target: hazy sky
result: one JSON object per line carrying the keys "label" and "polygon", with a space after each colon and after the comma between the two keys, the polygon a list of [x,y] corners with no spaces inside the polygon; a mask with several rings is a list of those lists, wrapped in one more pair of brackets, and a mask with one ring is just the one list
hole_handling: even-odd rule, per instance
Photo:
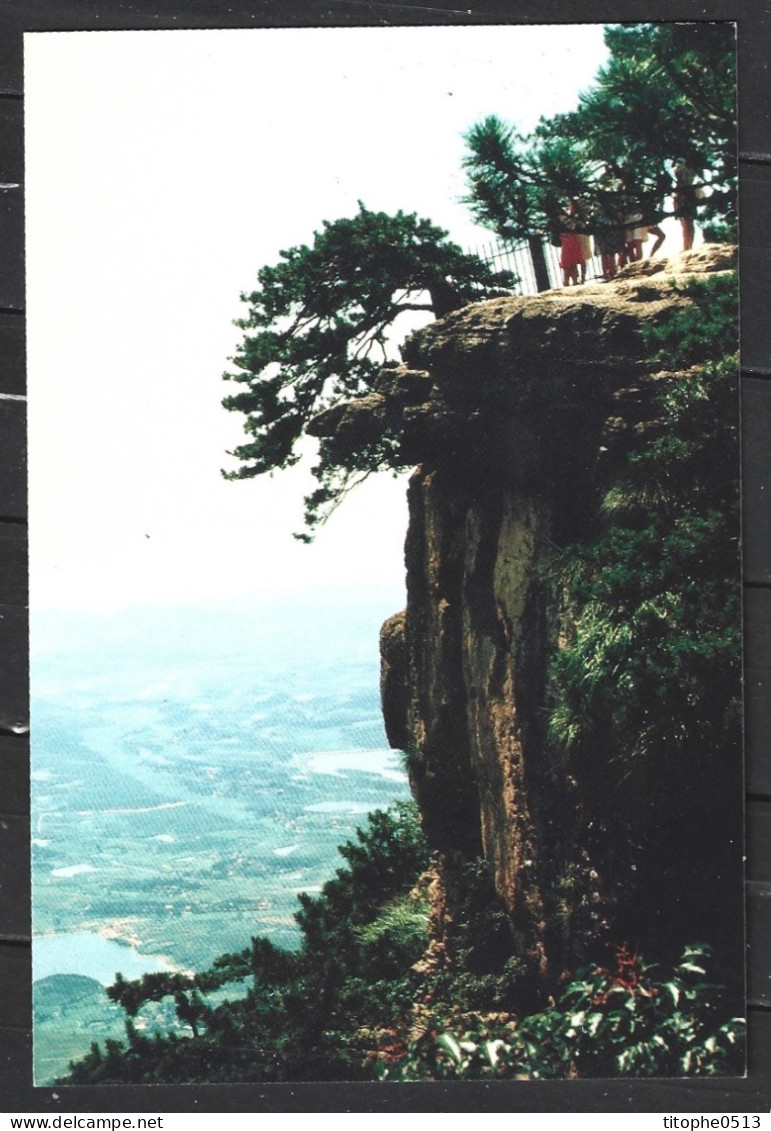
{"label": "hazy sky", "polygon": [[241,416],[223,411],[220,401],[232,388],[219,379],[239,339],[240,292],[253,288],[259,266],[276,261],[280,249],[309,241],[323,220],[354,214],[358,198],[371,209],[415,211],[441,225],[465,248],[491,237],[471,224],[458,198],[464,193],[462,132],[491,112],[528,130],[540,116],[572,108],[606,56],[599,25],[567,27],[456,27],[27,34],[25,43],[32,600],[35,605],[80,608],[240,600],[309,587],[399,589],[402,583],[406,480],[381,476],[350,496],[309,549],[295,542],[308,480],[299,468],[261,481],[225,482],[219,469],[235,465],[224,453],[242,440]]}

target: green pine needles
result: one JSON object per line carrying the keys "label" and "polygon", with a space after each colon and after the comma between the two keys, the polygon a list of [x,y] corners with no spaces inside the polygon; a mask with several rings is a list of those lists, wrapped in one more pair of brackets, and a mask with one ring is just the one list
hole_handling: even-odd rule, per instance
{"label": "green pine needles", "polygon": [[[467,206],[473,219],[505,240],[528,241],[539,291],[551,286],[542,244],[545,233],[557,239],[570,201],[578,203],[581,222],[592,230],[617,223],[619,213],[639,207],[651,225],[664,216],[673,190],[673,163],[682,159],[698,178],[700,222],[712,239],[736,238],[736,130],[735,31],[728,23],[624,24],[604,31],[610,57],[573,111],[542,119],[527,137],[491,113],[466,133]],[[510,292],[515,280],[509,272],[497,272],[447,239],[447,233],[427,219],[399,211],[394,215],[369,210],[360,202],[356,215],[326,222],[309,243],[281,251],[279,263],[259,270],[257,288],[241,296],[249,311],[237,324],[245,335],[224,378],[238,388],[222,402],[227,410],[242,413],[247,440],[229,452],[240,464],[222,474],[231,479],[250,478],[292,466],[300,460],[309,422],[321,411],[370,391],[380,368],[397,360],[397,340],[407,312],[424,311],[441,317],[460,305]],[[295,536],[306,542],[352,487],[377,470],[398,470],[403,464],[393,441],[378,435],[344,451],[323,439],[311,470],[317,484],[305,498],[305,530]]]}
{"label": "green pine needles", "polygon": [[609,58],[573,111],[541,119],[532,134],[525,136],[493,114],[472,127],[466,135],[468,151],[464,161],[468,190],[466,201],[475,220],[508,240],[526,239],[537,231],[559,232],[569,200],[580,202],[583,221],[599,225],[634,201],[654,223],[667,214],[665,204],[673,189],[671,167],[680,158],[694,171],[705,194],[699,201],[699,219],[710,239],[736,240],[736,50],[734,26],[728,23],[624,24],[604,29]]}
{"label": "green pine needles", "polygon": [[[249,313],[236,323],[246,334],[233,360],[236,370],[223,376],[241,388],[222,402],[227,410],[243,413],[248,441],[230,452],[241,462],[237,470],[224,473],[227,479],[250,478],[294,465],[300,458],[299,444],[310,420],[324,409],[367,392],[383,366],[397,357],[391,336],[402,314],[418,311],[441,316],[457,306],[507,293],[515,281],[508,271],[494,271],[476,256],[462,251],[441,228],[415,214],[372,212],[361,203],[355,216],[325,223],[311,243],[282,251],[280,263],[260,269],[257,289],[241,296]],[[376,470],[401,466],[394,447],[384,438],[342,456],[323,440],[312,472],[319,485],[305,500],[306,533],[296,536],[309,542],[313,529],[324,520],[350,488]]]}
{"label": "green pine needles", "polygon": [[[387,1019],[409,1014],[415,980],[409,969],[427,948],[427,902],[418,880],[429,862],[414,804],[398,803],[387,811],[374,811],[354,839],[339,848],[345,863],[317,896],[301,895],[297,919],[302,934],[299,951],[284,951],[264,938],[253,938],[250,950],[217,959],[210,970],[190,976],[179,974],[150,974],[134,982],[120,978],[107,992],[127,1013],[126,1041],[97,1046],[75,1065],[64,1082],[73,1084],[227,1082],[372,1078],[368,1057],[377,1039],[375,1032]],[[170,1026],[159,1021],[156,1007],[165,1000],[173,1002],[175,1018]],[[231,991],[236,983],[242,987],[240,996]]]}

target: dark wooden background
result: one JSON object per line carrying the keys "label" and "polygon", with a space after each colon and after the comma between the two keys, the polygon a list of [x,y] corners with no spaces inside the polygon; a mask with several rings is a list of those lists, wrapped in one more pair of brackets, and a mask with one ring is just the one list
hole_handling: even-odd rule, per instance
{"label": "dark wooden background", "polygon": [[[159,0],[0,0],[0,182],[19,182],[21,188],[0,193],[0,627],[0,1083],[0,1112],[298,1112],[688,1112],[768,1112],[771,1108],[771,611],[771,215],[771,91],[769,83],[771,0],[584,0],[466,0],[463,10],[365,0]],[[580,21],[737,20],[740,70],[740,146],[746,710],[747,873],[749,1072],[744,1080],[504,1082],[494,1084],[197,1086],[179,1087],[33,1089],[31,1084],[30,957],[27,641],[23,163],[23,33],[38,31],[325,25],[380,25],[571,22]]]}

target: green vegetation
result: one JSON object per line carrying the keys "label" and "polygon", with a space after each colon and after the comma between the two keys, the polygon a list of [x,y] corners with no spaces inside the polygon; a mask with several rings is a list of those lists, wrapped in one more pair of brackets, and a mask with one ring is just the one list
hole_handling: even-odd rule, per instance
{"label": "green vegetation", "polygon": [[[469,872],[469,899],[462,915],[452,977],[438,969],[420,977],[413,966],[427,945],[425,896],[419,881],[405,890],[428,859],[412,806],[399,806],[393,812],[372,814],[367,829],[341,850],[348,863],[317,899],[303,898],[303,945],[299,953],[280,951],[265,939],[254,939],[251,951],[221,957],[208,972],[189,978],[179,975],[149,975],[132,984],[121,979],[107,992],[128,1014],[126,1042],[108,1039],[103,1049],[94,1043],[88,1056],[73,1066],[65,1084],[225,1082],[340,1079],[405,1080],[731,1074],[742,1069],[744,1023],[732,1015],[723,989],[708,977],[709,947],[688,946],[671,972],[662,972],[622,946],[616,948],[613,969],[584,968],[546,1010],[521,1018],[506,1009],[506,990],[516,986],[517,965],[509,959],[497,975],[482,972],[504,935],[489,902],[489,882],[481,864]],[[148,1033],[142,1010],[168,996],[173,998],[177,1021],[168,1032]],[[223,984],[247,979],[251,984],[242,1000],[214,1003],[210,992]]]}
{"label": "green vegetation", "polygon": [[[208,971],[194,975],[150,974],[132,983],[121,978],[107,991],[111,1000],[122,1005],[128,1017],[126,1042],[108,1041],[72,1067],[67,1083],[226,1081],[299,1079],[366,1078],[371,1074],[365,1063],[376,1039],[372,1031],[381,1019],[409,1014],[415,979],[409,970],[427,946],[427,909],[425,893],[418,881],[429,860],[414,806],[403,803],[369,815],[367,827],[339,849],[346,863],[316,897],[302,894],[297,919],[303,935],[299,952],[281,950],[264,938],[253,939],[251,950],[220,957]],[[170,1031],[147,1033],[144,1017],[148,1004],[166,1000],[174,1001],[175,1018]],[[212,994],[226,985],[247,981],[249,989],[240,1000],[212,1001]]]}
{"label": "green vegetation", "polygon": [[[438,954],[432,947],[429,854],[412,804],[372,814],[365,829],[340,849],[345,863],[317,896],[299,896],[300,949],[283,950],[264,937],[195,975],[151,974],[133,983],[119,978],[108,994],[128,1014],[125,1042],[108,1041],[72,1067],[67,1083],[506,1077],[537,1078],[600,1075],[707,1075],[739,1071],[742,1063],[741,999],[737,821],[741,768],[738,549],[738,448],[735,278],[722,274],[682,286],[684,302],[650,332],[648,347],[682,375],[652,383],[649,419],[620,465],[607,470],[593,523],[549,562],[545,581],[562,596],[561,643],[550,669],[547,740],[551,760],[568,786],[568,798],[553,798],[566,815],[555,850],[553,890],[544,893],[552,930],[572,932],[573,958],[593,946],[595,963],[579,970],[556,999],[522,1010],[533,983],[511,924],[483,861],[468,861],[455,871],[454,923]],[[599,905],[585,883],[589,868],[603,886]],[[630,950],[632,940],[659,966],[649,966]],[[710,951],[720,975],[707,974]],[[704,940],[682,953],[686,938]]]}
{"label": "green vegetation", "polygon": [[[452,860],[453,922],[440,926],[441,900],[432,899],[430,857],[413,804],[376,813],[340,851],[345,863],[317,896],[299,896],[300,949],[283,949],[265,937],[194,975],[152,974],[132,983],[119,978],[108,994],[127,1014],[125,1042],[110,1039],[72,1067],[66,1083],[318,1080],[707,1075],[741,1071],[743,1024],[735,1015],[741,1002],[738,804],[741,776],[739,595],[737,318],[735,280],[722,273],[682,288],[683,302],[648,332],[647,350],[680,376],[640,381],[649,413],[598,474],[596,506],[573,523],[542,569],[560,637],[534,723],[550,775],[549,830],[538,847],[550,880],[541,886],[547,933],[561,938],[568,969],[548,972],[534,991],[533,963],[481,860]],[[246,477],[296,462],[296,445],[313,414],[370,387],[392,318],[424,302],[414,294],[440,283],[482,291],[495,284],[426,221],[368,213],[363,207],[355,220],[327,224],[312,248],[295,248],[259,277],[235,378],[249,388],[225,403],[244,414],[254,442],[237,451]],[[517,156],[523,177],[484,175],[474,184],[499,188],[478,199],[479,208],[507,207],[505,193],[521,193],[511,223],[550,218],[550,191],[566,194],[596,181],[593,162],[625,162],[639,171],[641,191],[660,192],[662,162],[679,153],[711,172],[715,218],[730,224],[733,206],[731,154],[724,144],[732,112],[732,32],[722,25],[670,26],[610,29],[613,60],[574,115],[541,124],[529,155],[521,156],[498,123],[479,128],[475,161]],[[336,465],[332,448],[323,446],[316,472],[322,487],[308,502],[308,522],[314,526],[356,477],[396,459],[384,446],[362,447],[353,464]],[[653,121],[641,135],[645,90],[656,87]],[[546,186],[531,177],[524,157],[554,171]],[[408,769],[420,765],[420,749],[404,754]],[[167,1011],[165,1027],[149,1021],[159,1007]]]}
{"label": "green vegetation", "polygon": [[677,309],[668,324],[650,333],[650,346],[667,354],[668,366],[681,366],[687,375],[663,383],[652,404],[656,418],[605,494],[599,511],[604,522],[558,554],[555,571],[563,594],[564,643],[551,667],[549,737],[576,786],[584,831],[572,834],[589,849],[596,869],[618,885],[616,899],[627,906],[638,939],[657,931],[658,947],[683,945],[674,924],[659,924],[652,912],[663,886],[684,890],[677,917],[720,947],[734,932],[709,920],[715,905],[729,907],[739,863],[735,806],[725,802],[740,795],[741,755],[741,620],[739,572],[739,409],[735,278],[722,275],[686,288],[692,304]]}
{"label": "green vegetation", "polygon": [[[245,428],[251,440],[232,451],[242,465],[226,478],[248,478],[294,465],[300,457],[296,448],[310,420],[325,408],[368,391],[381,368],[393,358],[387,336],[403,313],[422,311],[440,316],[465,303],[492,297],[511,287],[514,277],[507,271],[496,272],[446,239],[448,233],[414,214],[371,212],[360,203],[356,216],[325,223],[310,246],[303,245],[281,252],[281,262],[258,271],[259,288],[241,296],[250,313],[236,324],[247,333],[233,361],[239,369],[223,376],[244,388],[222,402],[227,409],[246,414]],[[319,462],[311,469],[320,486],[305,500],[308,530],[320,523],[349,489],[377,468],[398,466],[398,458],[381,437],[340,458],[331,452],[329,441],[322,441]],[[309,542],[308,533],[296,536]]]}
{"label": "green vegetation", "polygon": [[[627,780],[641,763],[650,774],[656,750],[681,761],[722,748],[739,727],[740,595],[738,584],[738,359],[734,356],[712,364],[704,355],[730,343],[735,352],[736,282],[720,277],[688,290],[697,303],[678,312],[671,324],[655,333],[673,365],[698,366],[689,375],[668,383],[656,399],[660,419],[654,436],[630,457],[626,468],[603,498],[605,525],[593,539],[567,547],[561,555],[568,584],[572,638],[555,660],[551,735],[569,751],[583,749],[612,767],[615,758],[604,756],[609,747],[623,750],[623,764],[615,768]],[[726,302],[733,317],[725,318]]]}
{"label": "green vegetation", "polygon": [[[103,985],[94,979],[78,975],[54,975],[34,981],[32,993],[35,1024],[34,1047],[35,1077],[37,1081],[51,1080],[65,1071],[70,1062],[80,1057],[94,1040],[118,1039],[125,1030],[125,1016],[119,1007],[107,999]],[[41,1028],[45,1027],[45,1037],[41,1036]]]}
{"label": "green vegetation", "polygon": [[575,1077],[726,1075],[743,1071],[743,1018],[725,1018],[722,988],[707,981],[708,947],[688,947],[671,973],[663,974],[621,946],[617,951],[614,971],[595,967],[582,970],[548,1009],[518,1021],[511,1017],[457,1015],[452,1019],[423,1016],[420,1034],[413,1032],[402,1047],[390,1047],[380,1061],[381,1078],[397,1080],[436,1079],[541,1079]]}
{"label": "green vegetation", "polygon": [[467,135],[468,203],[476,221],[508,240],[522,240],[539,231],[558,232],[568,200],[577,200],[590,227],[635,203],[654,219],[665,215],[664,199],[673,189],[672,165],[680,158],[692,169],[704,191],[699,215],[708,239],[736,239],[736,109],[735,30],[729,23],[668,23],[609,26],[604,34],[611,57],[574,111],[541,120],[532,134],[525,137],[493,114],[473,127]]}
{"label": "green vegetation", "polygon": [[[701,222],[708,239],[736,237],[735,35],[733,25],[725,23],[628,24],[605,29],[610,58],[574,111],[543,120],[527,138],[492,114],[467,134],[468,205],[474,219],[504,239],[529,241],[539,291],[550,287],[541,239],[560,230],[569,201],[577,200],[584,221],[592,230],[617,221],[619,213],[640,206],[651,224],[665,215],[663,199],[673,191],[673,164],[680,158],[694,173],[705,198],[698,203]],[[300,443],[312,418],[320,412],[370,390],[380,369],[394,360],[390,338],[402,313],[425,310],[439,317],[469,301],[481,300],[510,289],[515,279],[507,272],[493,272],[484,262],[448,241],[446,232],[414,214],[372,212],[360,203],[356,216],[326,222],[310,243],[281,251],[281,262],[258,271],[258,288],[241,296],[250,312],[236,324],[246,333],[225,379],[242,387],[222,402],[228,410],[244,413],[248,441],[231,451],[241,464],[227,479],[250,478],[294,465],[301,458]],[[403,466],[394,444],[380,434],[343,451],[329,439],[322,440],[312,472],[319,485],[305,498],[305,531],[295,536],[306,542],[350,489],[373,472]]]}

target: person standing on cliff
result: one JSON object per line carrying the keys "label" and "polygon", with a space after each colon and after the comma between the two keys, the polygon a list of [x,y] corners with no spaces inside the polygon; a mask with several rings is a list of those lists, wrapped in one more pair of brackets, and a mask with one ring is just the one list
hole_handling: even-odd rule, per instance
{"label": "person standing on cliff", "polygon": [[642,244],[648,240],[648,226],[644,222],[643,210],[637,205],[629,204],[623,216],[625,227],[624,233],[625,245],[625,250],[624,254],[626,263],[635,262],[643,258]]}
{"label": "person standing on cliff", "polygon": [[563,283],[564,287],[579,284],[579,271],[585,272],[584,253],[584,247],[579,234],[576,230],[578,223],[577,211],[575,202],[571,201],[566,212],[561,215],[560,248],[560,266],[563,272]]}
{"label": "person standing on cliff", "polygon": [[680,220],[683,234],[683,250],[690,250],[693,245],[695,230],[695,221],[698,205],[698,200],[703,193],[702,189],[695,184],[697,172],[682,158],[678,158],[674,167],[675,190],[674,199],[674,216]]}
{"label": "person standing on cliff", "polygon": [[624,263],[617,263],[617,256],[622,257],[625,251],[625,235],[617,183],[613,182],[608,175],[599,195],[598,206],[594,228],[594,251],[601,259],[603,280],[607,281],[615,276],[618,266]]}
{"label": "person standing on cliff", "polygon": [[593,253],[591,237],[589,231],[586,209],[581,202],[574,200],[570,204],[574,215],[577,235],[581,250],[581,261],[579,265],[579,282],[582,284],[586,282],[587,266],[591,261]]}
{"label": "person standing on cliff", "polygon": [[644,193],[642,197],[643,222],[647,227],[648,234],[654,236],[655,240],[649,252],[649,257],[655,256],[665,240],[666,234],[660,226],[660,222],[664,215],[663,202],[669,187],[669,179],[665,173],[660,173],[656,179],[656,186],[654,190]]}

